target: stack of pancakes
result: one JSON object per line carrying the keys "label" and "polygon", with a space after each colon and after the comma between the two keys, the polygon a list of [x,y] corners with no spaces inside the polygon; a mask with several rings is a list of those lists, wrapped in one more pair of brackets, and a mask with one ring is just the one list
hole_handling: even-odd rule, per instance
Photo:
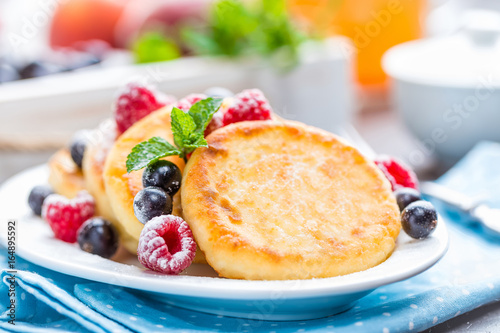
{"label": "stack of pancakes", "polygon": [[[198,148],[186,163],[176,156],[166,157],[184,171],[181,190],[173,197],[174,206],[173,214],[184,218],[191,228],[199,248],[195,262],[208,262],[222,277],[244,279],[267,280],[304,279],[338,276],[368,269],[384,261],[393,252],[400,229],[399,211],[389,183],[373,162],[367,159],[354,148],[335,135],[297,122],[279,120],[275,116],[273,120],[239,122],[216,130],[207,137],[209,148]],[[50,182],[56,192],[71,197],[79,190],[86,188],[95,198],[98,213],[112,222],[120,233],[123,245],[132,253],[136,252],[138,240],[143,226],[134,215],[133,202],[135,194],[142,189],[142,170],[127,174],[126,159],[134,146],[157,135],[173,143],[170,121],[171,107],[165,107],[140,120],[109,145],[103,140],[95,140],[86,149],[82,171],[75,166],[66,150],[58,152],[49,163],[51,171]]]}

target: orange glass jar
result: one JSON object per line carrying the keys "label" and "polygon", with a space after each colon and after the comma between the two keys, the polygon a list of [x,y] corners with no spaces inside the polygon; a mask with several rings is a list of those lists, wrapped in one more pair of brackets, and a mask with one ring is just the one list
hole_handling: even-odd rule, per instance
{"label": "orange glass jar", "polygon": [[324,35],[340,34],[351,38],[357,52],[356,62],[358,82],[364,85],[384,85],[386,78],[381,66],[382,55],[391,47],[409,40],[420,38],[422,34],[421,18],[426,6],[426,0],[288,0],[290,10],[294,16],[304,19],[313,30]]}

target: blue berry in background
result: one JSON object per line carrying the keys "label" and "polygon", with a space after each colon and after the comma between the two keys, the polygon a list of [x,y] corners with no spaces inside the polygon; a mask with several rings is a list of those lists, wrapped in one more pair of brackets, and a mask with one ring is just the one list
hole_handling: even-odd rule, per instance
{"label": "blue berry in background", "polygon": [[159,187],[165,190],[166,193],[171,196],[175,195],[178,191],[181,185],[182,178],[182,174],[179,168],[173,163],[169,161],[163,160],[159,160],[159,161],[147,167],[144,171],[142,181],[144,188],[152,186]]}
{"label": "blue berry in background", "polygon": [[54,193],[50,187],[42,185],[38,185],[33,188],[30,193],[28,199],[28,203],[31,209],[35,214],[40,216],[41,215],[42,207],[44,201],[46,197]]}
{"label": "blue berry in background", "polygon": [[83,251],[98,255],[104,258],[111,258],[116,252],[118,248],[119,240],[118,232],[116,230],[110,222],[100,217],[95,217],[88,220],[78,229],[77,240],[80,247]]}
{"label": "blue berry in background", "polygon": [[403,230],[411,237],[417,239],[422,239],[428,237],[433,232],[437,225],[437,213],[434,207],[430,202],[420,200],[409,204],[403,211],[401,219]]}
{"label": "blue berry in background", "polygon": [[70,145],[70,153],[72,158],[76,165],[80,168],[82,168],[83,157],[84,155],[87,143],[87,135],[88,131],[78,131],[74,136]]}
{"label": "blue berry in background", "polygon": [[39,61],[35,61],[23,67],[25,68],[20,69],[19,73],[22,79],[35,78],[53,74],[58,73],[62,71],[61,67],[51,63]]}
{"label": "blue berry in background", "polygon": [[228,89],[221,87],[212,87],[205,90],[204,94],[209,97],[217,97],[221,98],[230,97],[234,96],[234,93]]}
{"label": "blue berry in background", "polygon": [[101,62],[101,59],[100,59],[93,55],[86,53],[77,52],[73,52],[73,54],[68,54],[69,58],[69,60],[65,68],[65,71],[70,71],[79,69],[90,66],[95,65]]}
{"label": "blue berry in background", "polygon": [[411,203],[416,201],[421,200],[421,194],[416,190],[412,188],[399,188],[394,192],[395,198],[396,196],[397,203],[401,212]]}
{"label": "blue berry in background", "polygon": [[16,69],[12,65],[5,63],[1,63],[0,61],[0,84],[3,83],[14,81],[20,79],[20,77]]}
{"label": "blue berry in background", "polygon": [[158,216],[165,215],[171,215],[173,207],[171,198],[162,188],[156,187],[148,187],[138,192],[134,199],[134,213],[137,218],[141,223],[145,224],[153,218]]}

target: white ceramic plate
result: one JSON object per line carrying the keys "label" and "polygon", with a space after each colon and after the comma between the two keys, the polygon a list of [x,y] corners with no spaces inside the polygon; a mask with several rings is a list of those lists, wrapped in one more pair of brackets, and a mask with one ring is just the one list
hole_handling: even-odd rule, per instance
{"label": "white ceramic plate", "polygon": [[6,219],[17,219],[17,253],[20,257],[44,267],[63,273],[91,280],[130,288],[146,292],[156,299],[173,305],[209,313],[231,316],[272,320],[300,320],[324,317],[348,309],[355,301],[381,286],[408,278],[420,273],[435,264],[446,252],[448,241],[447,231],[441,220],[432,236],[424,240],[412,240],[402,232],[398,238],[395,252],[383,263],[368,270],[339,277],[307,280],[273,281],[249,281],[218,278],[213,270],[207,265],[193,265],[181,275],[177,276],[160,275],[143,268],[133,256],[122,256],[115,262],[81,251],[77,245],[63,242],[54,238],[48,225],[41,219],[32,214],[27,204],[27,197],[32,187],[45,181],[48,171],[46,166],[40,166],[21,173],[7,181],[0,189],[0,214],[1,222],[0,239],[4,245],[6,241]]}

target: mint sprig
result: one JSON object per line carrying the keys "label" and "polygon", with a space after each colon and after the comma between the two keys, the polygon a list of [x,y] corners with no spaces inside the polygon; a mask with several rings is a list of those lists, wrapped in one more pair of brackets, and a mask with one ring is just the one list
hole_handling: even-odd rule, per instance
{"label": "mint sprig", "polygon": [[142,142],[135,146],[132,150],[130,154],[128,155],[126,163],[127,171],[128,172],[139,170],[157,161],[163,157],[175,155],[180,155],[181,153],[179,150],[164,139],[160,137],[154,137],[146,141]]}
{"label": "mint sprig", "polygon": [[132,47],[132,52],[137,63],[147,63],[172,60],[181,57],[181,52],[179,46],[173,40],[158,32],[146,32],[135,41]]}
{"label": "mint sprig", "polygon": [[[299,47],[307,38],[294,22],[289,13],[286,0],[259,0],[253,1],[249,4],[238,0],[217,0],[212,3],[206,26],[202,27],[186,27],[181,29],[181,40],[198,55],[222,55],[230,57],[236,57],[256,54],[271,59],[272,64],[284,70],[293,68],[299,61]],[[328,0],[335,3],[342,0]]]}
{"label": "mint sprig", "polygon": [[211,120],[213,116],[217,111],[220,107],[222,103],[222,98],[208,98],[195,104],[189,109],[188,113],[194,121],[196,125],[195,131],[200,133],[204,133],[204,132]]}
{"label": "mint sprig", "polygon": [[195,103],[187,113],[175,107],[171,110],[171,124],[174,141],[175,146],[164,139],[160,137],[154,137],[146,141],[140,143],[133,148],[126,161],[127,172],[137,171],[150,165],[156,162],[163,157],[178,155],[186,161],[186,156],[199,147],[209,147],[204,137],[204,132],[211,120],[222,104],[222,98],[208,98]]}

